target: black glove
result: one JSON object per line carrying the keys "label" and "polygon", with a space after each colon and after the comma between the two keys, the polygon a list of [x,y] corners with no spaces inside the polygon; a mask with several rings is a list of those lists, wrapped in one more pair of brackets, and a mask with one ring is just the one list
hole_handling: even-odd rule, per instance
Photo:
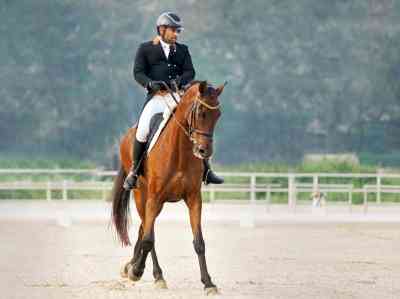
{"label": "black glove", "polygon": [[149,82],[146,87],[149,92],[154,93],[158,92],[161,88],[161,85],[160,84],[153,81],[149,81]]}
{"label": "black glove", "polygon": [[178,75],[175,79],[176,84],[179,90],[180,89],[182,88],[182,78],[179,76]]}
{"label": "black glove", "polygon": [[174,79],[170,81],[170,85],[171,89],[175,92],[178,92],[180,88],[179,89],[178,79],[179,78],[175,79]]}

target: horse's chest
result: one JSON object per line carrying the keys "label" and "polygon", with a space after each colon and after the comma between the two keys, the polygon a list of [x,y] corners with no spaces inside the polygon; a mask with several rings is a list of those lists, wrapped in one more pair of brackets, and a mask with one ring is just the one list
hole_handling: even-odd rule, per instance
{"label": "horse's chest", "polygon": [[171,178],[167,186],[166,190],[165,190],[169,201],[174,201],[178,200],[183,199],[186,194],[187,194],[189,190],[193,188],[193,183],[190,177],[189,177],[182,172],[176,172]]}
{"label": "horse's chest", "polygon": [[175,191],[178,195],[182,195],[186,189],[188,185],[188,180],[187,176],[184,175],[183,172],[177,172],[173,177],[171,184],[171,186],[174,186]]}

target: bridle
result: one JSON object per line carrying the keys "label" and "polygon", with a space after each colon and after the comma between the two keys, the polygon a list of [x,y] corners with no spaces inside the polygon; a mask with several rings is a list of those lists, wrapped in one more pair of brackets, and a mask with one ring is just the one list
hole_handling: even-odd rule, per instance
{"label": "bridle", "polygon": [[[214,106],[207,103],[201,99],[200,95],[197,95],[196,99],[192,103],[191,107],[186,115],[186,119],[188,120],[188,129],[177,119],[175,115],[175,111],[173,110],[167,105],[170,110],[173,119],[188,137],[190,141],[194,144],[198,143],[193,136],[193,134],[196,134],[204,136],[212,142],[213,140],[213,132],[209,132],[201,130],[196,128],[196,116],[198,113],[199,106],[203,106],[210,110],[214,110],[219,109],[220,103]],[[163,85],[169,93],[177,105],[179,104],[173,92],[169,86],[163,81],[155,81]],[[188,114],[190,114],[188,118]]]}
{"label": "bridle", "polygon": [[219,109],[220,105],[220,103],[214,106],[210,105],[201,99],[199,94],[193,102],[191,107],[189,111],[190,114],[188,123],[189,127],[188,134],[189,132],[189,137],[192,142],[196,142],[195,141],[192,135],[195,133],[196,134],[204,136],[212,142],[213,138],[213,132],[209,132],[201,130],[196,128],[196,115],[198,115],[198,111],[200,106],[203,106],[210,110],[214,110]]}

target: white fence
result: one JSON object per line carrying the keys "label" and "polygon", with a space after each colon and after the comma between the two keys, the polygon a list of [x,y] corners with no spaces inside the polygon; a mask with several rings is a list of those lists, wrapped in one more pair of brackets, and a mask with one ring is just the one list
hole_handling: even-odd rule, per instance
{"label": "white fence", "polygon": [[[350,211],[353,204],[353,194],[358,193],[363,194],[364,213],[368,208],[368,195],[372,192],[375,196],[377,205],[381,203],[382,194],[387,193],[394,194],[400,194],[400,174],[363,173],[286,173],[230,173],[224,172],[219,174],[229,181],[221,185],[215,185],[203,186],[203,192],[208,193],[210,201],[215,201],[217,193],[249,193],[250,203],[256,203],[258,193],[264,194],[265,204],[270,205],[272,193],[287,193],[287,203],[290,209],[295,209],[299,194],[321,192],[326,194],[339,193],[346,194]],[[116,176],[116,171],[106,171],[89,169],[85,170],[65,169],[0,169],[0,175],[12,175],[19,178],[12,182],[0,182],[0,190],[45,190],[47,200],[52,200],[52,191],[62,191],[62,200],[68,200],[68,192],[74,190],[101,191],[103,200],[107,198],[107,193],[112,189],[112,180],[103,181],[99,179]],[[90,176],[90,180],[80,181],[52,178],[45,182],[27,181],[23,179],[27,176],[38,175],[57,176],[80,175]],[[320,183],[322,179],[336,178],[348,181],[342,184],[332,183]],[[351,181],[356,178],[369,180],[369,182],[356,188]],[[386,179],[399,179],[399,183],[390,185],[381,183]],[[280,183],[264,182],[279,179]]]}

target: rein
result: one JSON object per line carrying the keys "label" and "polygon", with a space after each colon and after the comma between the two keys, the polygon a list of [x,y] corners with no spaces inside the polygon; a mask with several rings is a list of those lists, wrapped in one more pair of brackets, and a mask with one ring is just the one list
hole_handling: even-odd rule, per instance
{"label": "rein", "polygon": [[[213,133],[208,132],[200,130],[195,127],[196,113],[200,104],[210,110],[215,110],[220,107],[220,103],[214,106],[210,105],[201,99],[199,94],[193,102],[192,106],[189,113],[190,113],[189,129],[186,129],[184,125],[181,124],[175,115],[175,111],[167,104],[170,111],[173,119],[178,125],[193,144],[196,144],[196,140],[191,136],[195,133],[204,136],[208,138],[212,141],[213,137]],[[163,81],[155,81],[163,85],[169,93],[177,105],[180,104],[175,97],[173,92],[169,86]]]}

